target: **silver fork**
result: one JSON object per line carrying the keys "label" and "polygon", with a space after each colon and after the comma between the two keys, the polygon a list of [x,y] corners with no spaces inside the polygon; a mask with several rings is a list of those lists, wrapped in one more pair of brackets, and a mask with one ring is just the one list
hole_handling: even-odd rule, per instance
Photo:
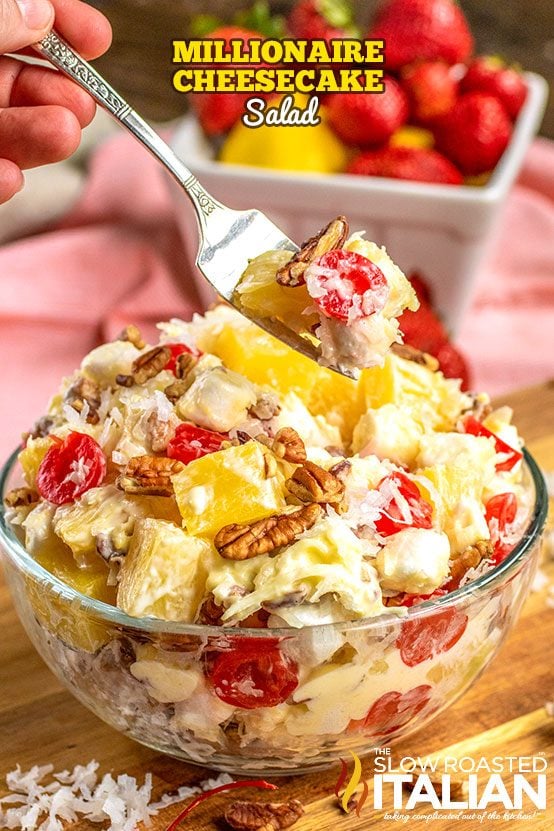
{"label": "silver fork", "polygon": [[[194,175],[159,136],[103,78],[99,73],[69,46],[56,32],[52,31],[34,47],[37,52],[84,89],[104,108],[109,112],[164,165],[190,199],[195,209],[200,229],[200,244],[195,264],[219,295],[244,314],[243,310],[237,306],[234,293],[241,276],[251,259],[269,250],[281,249],[297,252],[299,247],[262,213],[258,210],[236,211],[225,206],[208,193]],[[316,362],[319,354],[316,346],[277,321],[245,315],[256,324],[297,351]]]}

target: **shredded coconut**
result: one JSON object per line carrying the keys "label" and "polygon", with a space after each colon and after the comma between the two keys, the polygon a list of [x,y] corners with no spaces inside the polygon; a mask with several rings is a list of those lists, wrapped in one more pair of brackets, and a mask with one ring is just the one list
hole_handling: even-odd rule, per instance
{"label": "shredded coconut", "polygon": [[[92,761],[86,766],[78,765],[70,772],[53,773],[53,765],[36,766],[23,773],[19,766],[5,777],[10,794],[0,799],[0,824],[9,829],[20,828],[24,831],[62,831],[64,823],[77,821],[80,816],[91,822],[97,823],[109,821],[106,831],[135,831],[137,824],[141,822],[148,823],[152,812],[149,806],[152,787],[152,775],[146,774],[143,786],[138,786],[135,778],[122,774],[115,779],[110,773],[98,780],[98,762]],[[51,773],[54,779],[47,784],[42,784],[43,779]]]}
{"label": "shredded coconut", "polygon": [[[139,787],[136,779],[126,774],[121,774],[115,778],[108,772],[99,781],[98,774],[99,763],[93,760],[86,765],[76,765],[72,772],[65,770],[55,774],[53,765],[35,766],[24,773],[19,766],[6,775],[6,784],[10,793],[0,799],[0,826],[10,829],[20,828],[24,831],[63,831],[64,825],[84,818],[90,822],[105,824],[106,831],[135,831],[138,823],[149,824],[150,818],[162,809],[214,788],[235,781],[228,774],[222,773],[216,778],[207,779],[194,786],[182,786],[175,791],[163,794],[158,802],[150,803],[152,788],[152,774],[146,774],[144,784]],[[43,785],[43,779],[52,774],[52,781]]]}
{"label": "shredded coconut", "polygon": [[66,403],[62,407],[62,411],[65,418],[69,425],[73,427],[82,427],[86,422],[86,417],[82,417],[85,411],[84,405],[81,412],[79,412],[70,405]]}
{"label": "shredded coconut", "polygon": [[196,786],[182,786],[174,792],[169,792],[161,796],[160,801],[150,805],[150,811],[154,812],[185,800],[200,793],[208,791],[220,786],[232,783],[234,780],[228,773],[221,773],[218,777],[205,780],[200,783]]}
{"label": "shredded coconut", "polygon": [[91,468],[91,463],[82,458],[72,460],[70,468],[70,473],[65,477],[64,482],[72,482],[79,486],[83,485],[87,478]]}

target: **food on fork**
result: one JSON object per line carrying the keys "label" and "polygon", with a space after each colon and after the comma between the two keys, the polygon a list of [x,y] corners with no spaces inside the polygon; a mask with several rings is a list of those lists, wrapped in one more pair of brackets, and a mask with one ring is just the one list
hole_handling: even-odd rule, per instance
{"label": "food on fork", "polygon": [[392,261],[384,248],[365,240],[361,234],[349,235],[348,222],[340,215],[302,245],[299,252],[271,251],[260,255],[251,261],[236,289],[235,297],[245,314],[279,321],[308,340],[320,345],[320,363],[348,374],[357,375],[361,369],[381,365],[392,344],[401,340],[397,318],[407,309],[415,311],[420,306],[415,291],[400,269]]}
{"label": "food on fork", "polygon": [[[357,236],[347,241],[346,221],[339,217],[291,259],[273,251],[251,263],[240,289],[242,300],[301,326],[307,318],[321,335],[325,356],[352,361],[361,353],[370,366],[352,380],[314,363],[257,327],[232,307],[220,305],[187,323],[176,319],[160,324],[160,343],[147,345],[136,327],[128,327],[119,339],[92,350],[54,396],[47,414],[26,437],[19,458],[25,484],[6,494],[8,518],[31,556],[64,584],[94,600],[118,607],[130,635],[91,620],[78,604],[67,614],[62,601],[31,594],[34,624],[48,630],[48,648],[74,688],[82,691],[83,679],[120,714],[129,733],[152,746],[181,748],[186,757],[206,761],[219,752],[289,759],[317,741],[332,746],[342,734],[360,733],[375,742],[393,738],[415,721],[428,717],[480,670],[500,637],[500,602],[495,596],[475,607],[441,604],[441,599],[488,573],[507,557],[523,533],[532,506],[523,477],[521,442],[507,407],[492,410],[487,396],[462,393],[459,381],[445,378],[431,357],[414,349],[388,349],[397,336],[396,314],[414,302],[413,288],[383,250]],[[201,626],[149,638],[139,627],[147,618]],[[402,619],[426,600],[440,605],[427,617]],[[355,627],[370,618],[384,623],[375,637]],[[314,303],[304,316],[306,299]]]}

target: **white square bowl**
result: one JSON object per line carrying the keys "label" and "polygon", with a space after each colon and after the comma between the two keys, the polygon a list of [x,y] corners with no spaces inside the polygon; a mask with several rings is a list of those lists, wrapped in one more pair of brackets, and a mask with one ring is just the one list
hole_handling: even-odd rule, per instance
{"label": "white square bowl", "polygon": [[[537,74],[525,73],[529,93],[515,125],[511,141],[488,183],[483,187],[438,185],[344,174],[319,174],[279,171],[247,166],[223,164],[213,159],[213,153],[194,116],[185,117],[173,136],[172,147],[203,184],[218,200],[236,209],[259,208],[290,237],[300,243],[326,224],[334,215],[345,214],[352,230],[365,229],[367,238],[385,246],[393,259],[405,272],[420,271],[430,284],[436,307],[450,331],[455,333],[472,298],[477,268],[488,250],[507,194],[518,174],[531,141],[540,125],[548,93],[547,82]],[[193,209],[175,183],[173,188],[176,216],[191,268],[195,268],[198,234]]]}

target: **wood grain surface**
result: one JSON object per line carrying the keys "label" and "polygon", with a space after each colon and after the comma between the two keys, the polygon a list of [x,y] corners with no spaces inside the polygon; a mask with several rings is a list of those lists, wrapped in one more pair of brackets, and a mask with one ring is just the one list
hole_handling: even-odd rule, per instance
{"label": "wood grain surface", "polygon": [[[552,648],[554,641],[554,611],[546,606],[548,586],[529,596],[519,621],[490,668],[460,700],[428,726],[392,748],[393,763],[406,756],[416,757],[431,754],[480,757],[545,755],[550,763],[548,809],[529,820],[492,821],[472,820],[410,820],[407,827],[440,831],[486,828],[537,831],[551,831],[554,827],[554,718],[548,716],[543,704],[554,699]],[[58,770],[97,758],[103,772],[126,773],[142,778],[147,771],[153,772],[156,797],[181,785],[198,783],[209,775],[205,770],[176,761],[133,743],[104,724],[67,693],[38,657],[19,623],[4,583],[0,583],[0,793],[4,792],[4,775],[18,763],[25,769],[35,764],[53,763]],[[295,831],[362,831],[394,827],[400,823],[388,820],[371,808],[371,798],[359,817],[342,814],[333,793],[339,766],[326,772],[278,780],[280,799],[298,798],[304,803],[306,814],[294,827]],[[529,447],[545,470],[554,470],[554,383],[513,394],[504,400],[514,407],[516,420]],[[221,818],[230,796],[221,795],[200,806],[183,826],[198,831],[221,831],[226,827]],[[152,831],[163,831],[182,806],[166,808],[153,822]],[[554,560],[543,564],[543,570],[554,587]],[[245,791],[243,798],[266,800],[264,792]],[[82,822],[73,828],[84,831],[94,827]],[[370,772],[371,759],[364,761],[364,773]]]}

